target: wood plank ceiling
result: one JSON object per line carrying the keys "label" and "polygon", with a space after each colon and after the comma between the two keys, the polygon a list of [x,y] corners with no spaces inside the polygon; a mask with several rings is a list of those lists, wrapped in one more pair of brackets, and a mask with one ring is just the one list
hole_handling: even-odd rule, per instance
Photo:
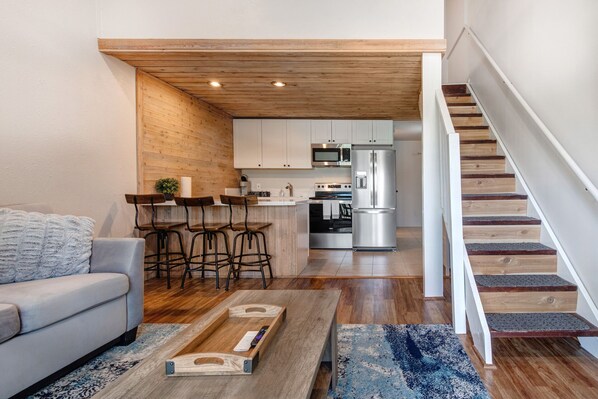
{"label": "wood plank ceiling", "polygon": [[[205,40],[183,39],[98,39],[100,51],[113,56],[223,110],[234,117],[293,118],[349,118],[409,120],[419,119],[419,96],[421,89],[421,55],[425,52],[444,52],[446,47],[445,40]],[[208,85],[208,81],[219,81],[224,87],[215,88]],[[287,86],[279,88],[272,85],[273,80],[285,82]]]}

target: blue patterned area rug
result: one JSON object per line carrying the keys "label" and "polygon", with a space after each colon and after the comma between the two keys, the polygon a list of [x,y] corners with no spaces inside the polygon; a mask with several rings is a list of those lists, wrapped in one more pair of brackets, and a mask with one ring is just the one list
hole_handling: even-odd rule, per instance
{"label": "blue patterned area rug", "polygon": [[[336,392],[329,392],[328,398],[339,399],[357,399],[412,398],[425,399],[448,398],[490,398],[486,390],[457,337],[449,325],[339,325],[338,331],[339,379]],[[30,398],[56,398],[67,399],[90,398],[129,369],[137,364],[187,325],[179,324],[142,324],[137,341],[126,347],[114,347],[58,381],[35,394]]]}
{"label": "blue patterned area rug", "polygon": [[453,332],[450,325],[341,325],[338,330],[339,376],[336,392],[329,392],[328,397],[336,399],[351,399],[364,398],[373,399],[392,398],[427,399],[454,398],[463,399],[467,398],[486,399],[490,397],[480,378],[463,348],[459,339]]}

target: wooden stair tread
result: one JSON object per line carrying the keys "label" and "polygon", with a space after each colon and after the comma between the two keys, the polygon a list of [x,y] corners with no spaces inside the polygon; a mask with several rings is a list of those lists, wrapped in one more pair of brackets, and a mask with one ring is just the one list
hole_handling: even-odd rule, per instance
{"label": "wooden stair tread", "polygon": [[494,144],[498,141],[491,139],[466,139],[459,142],[462,144]]}
{"label": "wooden stair tread", "polygon": [[546,313],[486,313],[486,317],[492,337],[519,337],[523,338],[564,337],[593,336],[598,336],[598,327],[597,327],[579,315],[574,313],[557,313],[550,312]]}
{"label": "wooden stair tread", "polygon": [[505,155],[463,155],[465,156],[461,156],[461,160],[500,160],[505,159]]}
{"label": "wooden stair tread", "polygon": [[536,218],[525,216],[468,216],[463,218],[463,225],[540,225],[541,221]]}
{"label": "wooden stair tread", "polygon": [[466,244],[468,255],[556,255],[557,251],[554,249],[540,243],[532,242],[497,243],[472,243]]}
{"label": "wooden stair tread", "polygon": [[469,125],[461,126],[457,125],[459,126],[454,126],[455,131],[462,130],[474,130],[489,129],[489,127],[485,125]]}
{"label": "wooden stair tread", "polygon": [[475,279],[479,292],[518,292],[541,291],[577,291],[577,286],[569,282],[554,274],[509,274],[505,275],[476,275]]}
{"label": "wooden stair tread", "polygon": [[474,201],[478,200],[482,201],[487,200],[525,200],[529,197],[525,194],[509,193],[489,193],[485,194],[462,194],[462,200],[467,200]]}
{"label": "wooden stair tread", "polygon": [[467,85],[465,84],[445,84],[447,85],[442,85],[443,94],[447,95],[451,95],[454,93],[463,93],[463,94],[467,93]]}
{"label": "wooden stair tread", "polygon": [[462,174],[462,179],[470,179],[489,178],[514,178],[515,176],[514,174],[508,173],[494,173],[492,174]]}
{"label": "wooden stair tread", "polygon": [[464,106],[477,106],[477,103],[473,102],[461,103],[458,102],[456,103],[447,102],[447,106],[449,107]]}
{"label": "wooden stair tread", "polygon": [[451,117],[482,117],[483,115],[483,114],[478,112],[464,113],[455,112],[450,114]]}

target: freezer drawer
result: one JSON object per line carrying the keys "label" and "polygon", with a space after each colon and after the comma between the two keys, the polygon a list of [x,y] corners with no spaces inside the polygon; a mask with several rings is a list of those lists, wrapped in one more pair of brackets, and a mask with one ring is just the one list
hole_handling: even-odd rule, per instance
{"label": "freezer drawer", "polygon": [[396,249],[396,220],[395,209],[353,209],[353,249]]}

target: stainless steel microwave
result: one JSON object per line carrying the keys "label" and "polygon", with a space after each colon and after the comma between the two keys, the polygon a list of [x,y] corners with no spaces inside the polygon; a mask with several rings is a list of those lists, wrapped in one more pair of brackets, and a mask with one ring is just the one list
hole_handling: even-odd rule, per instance
{"label": "stainless steel microwave", "polygon": [[351,167],[351,144],[312,144],[312,166],[317,167]]}

